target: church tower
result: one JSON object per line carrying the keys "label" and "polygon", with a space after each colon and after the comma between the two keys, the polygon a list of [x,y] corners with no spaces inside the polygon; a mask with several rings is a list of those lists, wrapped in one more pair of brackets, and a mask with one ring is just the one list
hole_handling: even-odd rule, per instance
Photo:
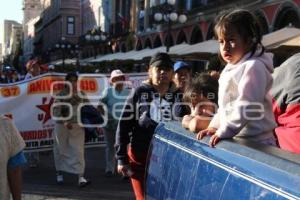
{"label": "church tower", "polygon": [[42,11],[41,0],[23,0],[23,10],[24,12],[23,25],[27,24],[30,20],[35,18],[40,15]]}

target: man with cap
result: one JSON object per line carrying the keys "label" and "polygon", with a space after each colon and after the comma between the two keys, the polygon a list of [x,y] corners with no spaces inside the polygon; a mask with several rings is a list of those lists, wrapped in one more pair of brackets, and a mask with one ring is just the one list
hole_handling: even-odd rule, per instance
{"label": "man with cap", "polygon": [[[115,135],[118,123],[124,103],[126,99],[130,92],[129,88],[125,88],[125,74],[121,70],[117,69],[111,72],[111,75],[109,80],[111,87],[107,88],[104,92],[104,97],[99,101],[103,104],[99,106],[100,113],[108,112],[105,116],[109,117],[108,118],[107,124],[104,129],[104,134],[106,142],[106,151],[105,149],[106,162],[105,177],[111,177],[115,173],[116,167],[115,152],[114,147],[115,139]],[[107,108],[102,108],[105,106]]]}
{"label": "man with cap", "polygon": [[26,79],[24,80],[28,79],[32,78],[41,74],[41,71],[38,59],[35,59],[28,61],[26,65],[27,73],[24,79]]}
{"label": "man with cap", "polygon": [[[189,64],[185,62],[181,61],[177,61],[173,66],[174,71],[173,80],[174,83],[176,88],[174,93],[175,93],[176,102],[178,103],[182,103],[183,104],[182,97],[183,99],[183,94],[187,85],[191,79],[191,68]],[[188,105],[187,105],[179,105],[175,107],[175,110],[178,115],[177,117],[182,117],[190,113],[190,109]]]}
{"label": "man with cap", "polygon": [[48,72],[54,72],[55,68],[55,66],[51,64],[48,66]]}
{"label": "man with cap", "polygon": [[173,66],[174,70],[173,82],[175,83],[177,89],[181,91],[182,92],[184,92],[186,86],[189,81],[190,81],[191,77],[191,68],[189,64],[185,62],[181,61],[177,61]]}

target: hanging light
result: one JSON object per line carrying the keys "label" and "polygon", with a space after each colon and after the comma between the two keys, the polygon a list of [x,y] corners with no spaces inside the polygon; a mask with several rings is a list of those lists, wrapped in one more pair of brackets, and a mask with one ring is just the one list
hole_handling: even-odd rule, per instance
{"label": "hanging light", "polygon": [[178,14],[174,12],[173,12],[169,15],[169,19],[174,22],[177,20],[178,16]]}
{"label": "hanging light", "polygon": [[161,21],[163,17],[162,13],[155,13],[154,18],[155,20],[159,22],[160,21]]}
{"label": "hanging light", "polygon": [[187,16],[183,14],[179,15],[178,21],[181,23],[185,23],[187,20]]}
{"label": "hanging light", "polygon": [[171,5],[175,5],[176,1],[177,0],[167,0],[167,3]]}

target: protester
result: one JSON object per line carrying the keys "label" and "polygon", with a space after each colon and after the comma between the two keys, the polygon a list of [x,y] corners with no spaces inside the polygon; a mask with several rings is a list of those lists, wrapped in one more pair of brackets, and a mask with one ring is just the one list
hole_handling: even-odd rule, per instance
{"label": "protester", "polygon": [[144,199],[144,181],[146,161],[147,154],[150,142],[155,129],[158,123],[164,121],[172,120],[172,105],[174,101],[174,97],[173,93],[170,93],[173,73],[173,64],[168,54],[164,53],[157,53],[150,60],[148,73],[149,79],[135,90],[132,96],[127,99],[121,118],[119,122],[116,134],[116,155],[118,163],[118,172],[131,177],[131,181],[135,195],[137,200]]}
{"label": "protester", "polygon": [[210,144],[213,148],[221,139],[236,137],[247,138],[247,139],[270,145],[276,145],[275,138],[273,132],[276,125],[272,109],[271,97],[269,93],[272,83],[273,64],[271,55],[264,52],[264,48],[261,42],[262,36],[258,22],[254,16],[248,11],[238,9],[221,15],[218,19],[215,26],[215,32],[220,44],[220,53],[222,58],[227,64],[220,77],[219,82],[219,107],[218,111],[210,123],[208,128],[198,133],[197,138],[200,139],[207,135],[211,135]]}
{"label": "protester", "polygon": [[183,127],[188,128],[192,132],[199,132],[199,131],[207,128],[213,116],[217,110],[218,84],[217,80],[213,78],[208,74],[202,73],[192,79],[191,83],[187,87],[184,94],[184,101],[190,103],[191,109],[191,113],[183,117],[182,123]]}
{"label": "protester", "polygon": [[22,150],[25,148],[25,143],[17,129],[11,120],[5,117],[0,116],[0,153],[1,151],[0,158],[0,200],[10,200],[10,193],[11,193],[13,200],[21,200],[22,180],[22,171],[21,166],[26,163],[26,160]]}
{"label": "protester", "polygon": [[114,174],[116,169],[115,150],[114,148],[116,131],[119,120],[121,113],[123,107],[126,99],[130,92],[130,90],[124,86],[125,80],[125,76],[121,70],[117,69],[111,72],[110,81],[111,86],[104,92],[105,96],[100,101],[107,107],[104,110],[103,107],[99,107],[103,115],[106,109],[107,112],[108,120],[107,124],[104,129],[104,134],[106,143],[105,156],[106,160],[106,164],[105,173],[106,177],[110,177]]}
{"label": "protester", "polygon": [[[28,61],[26,65],[27,73],[25,76],[24,80],[33,78],[34,77],[40,75],[40,67],[37,59],[33,59],[33,60]],[[39,152],[30,152],[25,154],[26,156],[30,167],[33,168],[37,167],[40,159],[39,156]]]}
{"label": "protester", "polygon": [[274,81],[272,86],[271,93],[273,97],[273,110],[278,127],[274,129],[277,137],[280,148],[295,153],[300,153],[300,87],[299,89],[300,81],[300,53],[294,55],[287,60],[280,66],[276,68],[273,74]]}
{"label": "protester", "polygon": [[[64,180],[63,181],[63,176],[62,171],[72,173],[78,175],[78,187],[84,187],[90,183],[90,181],[84,178],[85,163],[84,156],[84,142],[85,138],[83,127],[79,126],[79,123],[77,119],[78,114],[77,109],[80,103],[86,103],[89,101],[83,97],[86,95],[81,91],[77,91],[78,79],[77,74],[72,72],[66,75],[65,81],[71,84],[71,88],[66,83],[64,88],[57,96],[53,105],[53,112],[54,116],[52,116],[56,123],[54,131],[54,149],[53,149],[56,172],[56,180],[58,184],[62,184]],[[67,103],[71,108],[67,106],[63,106],[63,105],[59,103]]]}
{"label": "protester", "polygon": [[190,113],[190,109],[188,105],[183,105],[183,101],[182,100],[183,94],[185,91],[186,86],[189,82],[191,79],[191,67],[188,63],[181,61],[177,61],[173,66],[174,72],[173,81],[176,88],[175,87],[175,92],[176,103],[177,101],[178,105],[176,105],[175,109],[179,116],[177,117],[182,117]]}
{"label": "protester", "polygon": [[40,66],[37,59],[33,59],[33,60],[28,61],[26,65],[27,73],[28,74],[26,74],[24,79],[28,79],[32,78],[41,74],[41,71]]}

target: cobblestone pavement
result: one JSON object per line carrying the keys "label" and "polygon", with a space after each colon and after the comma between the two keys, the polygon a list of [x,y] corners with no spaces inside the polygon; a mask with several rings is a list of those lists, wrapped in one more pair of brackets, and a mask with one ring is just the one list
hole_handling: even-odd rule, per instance
{"label": "cobblestone pavement", "polygon": [[77,183],[77,176],[70,174],[64,174],[64,185],[57,185],[55,181],[55,172],[52,152],[46,152],[40,153],[40,161],[37,168],[33,168],[25,167],[23,173],[23,200],[97,200],[105,199],[112,200],[129,200],[134,199],[134,195],[129,180],[122,180],[119,174],[109,178],[105,177],[104,170],[105,165],[104,156],[104,147],[98,147],[96,148],[91,148],[86,150],[86,177],[91,180],[92,184],[84,188],[78,188]]}

